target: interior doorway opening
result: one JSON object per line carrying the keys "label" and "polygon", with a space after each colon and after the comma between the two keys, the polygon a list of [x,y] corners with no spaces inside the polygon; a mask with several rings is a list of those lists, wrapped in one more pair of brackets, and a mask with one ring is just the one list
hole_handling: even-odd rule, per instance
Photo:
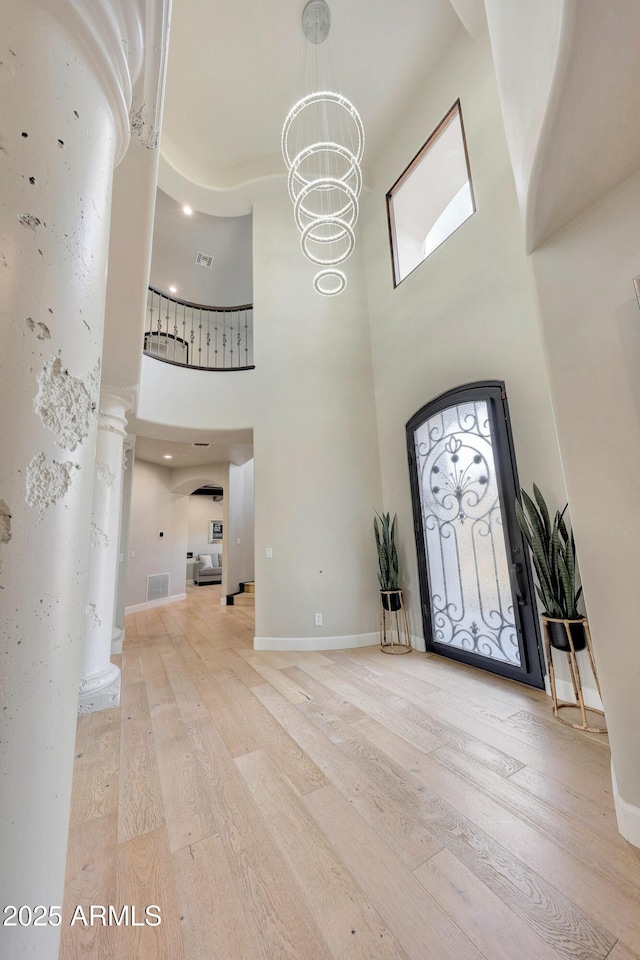
{"label": "interior doorway opening", "polygon": [[[135,444],[135,464],[132,472],[130,521],[127,533],[126,610],[133,613],[148,606],[175,602],[184,598],[188,590],[206,591],[214,584],[222,603],[232,602],[254,579],[254,507],[253,430],[211,431],[204,435],[190,431],[174,431],[170,439],[147,437],[137,433]],[[164,590],[150,599],[146,587],[150,577],[157,579],[162,573]]]}

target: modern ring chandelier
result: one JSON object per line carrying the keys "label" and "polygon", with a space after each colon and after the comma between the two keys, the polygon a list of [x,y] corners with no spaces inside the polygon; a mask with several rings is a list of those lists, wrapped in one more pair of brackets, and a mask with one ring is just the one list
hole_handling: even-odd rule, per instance
{"label": "modern ring chandelier", "polygon": [[314,66],[314,90],[298,101],[289,112],[282,131],[282,150],[288,171],[288,191],[294,207],[294,218],[301,235],[302,252],[311,262],[321,267],[314,279],[314,289],[324,296],[335,296],[343,291],[347,282],[346,274],[337,267],[347,260],[355,247],[355,227],[359,212],[359,198],[362,187],[361,163],[365,139],[361,118],[353,105],[345,96],[331,91],[326,62],[321,70],[318,48],[327,40],[330,27],[330,10],[325,0],[309,0],[304,9],[302,19],[303,33],[315,49]]}

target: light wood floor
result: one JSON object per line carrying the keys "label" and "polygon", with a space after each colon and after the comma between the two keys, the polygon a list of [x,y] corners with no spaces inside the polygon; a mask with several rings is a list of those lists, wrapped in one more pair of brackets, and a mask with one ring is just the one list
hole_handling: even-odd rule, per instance
{"label": "light wood floor", "polygon": [[[187,600],[127,618],[121,707],[79,719],[61,957],[130,960],[418,960],[640,960],[640,853],[617,835],[609,776],[609,750],[601,738],[579,734],[554,721],[545,695],[430,655],[386,656],[374,648],[324,654],[260,653],[252,651],[253,611],[249,606],[220,607],[218,587],[191,588]],[[112,928],[68,926],[75,904],[135,905],[139,922],[150,903],[161,907],[162,925]]]}

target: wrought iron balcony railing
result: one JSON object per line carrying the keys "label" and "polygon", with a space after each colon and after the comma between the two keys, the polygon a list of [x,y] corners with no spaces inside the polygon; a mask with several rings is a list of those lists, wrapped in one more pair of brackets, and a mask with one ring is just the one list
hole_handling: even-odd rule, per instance
{"label": "wrought iron balcony railing", "polygon": [[144,353],[164,362],[206,370],[242,370],[253,369],[253,304],[229,307],[218,307],[193,303],[172,297],[150,286],[148,298],[148,320],[144,337]]}

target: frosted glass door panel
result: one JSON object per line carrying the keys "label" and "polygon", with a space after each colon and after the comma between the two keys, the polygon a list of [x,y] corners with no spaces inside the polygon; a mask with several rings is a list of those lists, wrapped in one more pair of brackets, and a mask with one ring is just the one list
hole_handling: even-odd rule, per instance
{"label": "frosted glass door panel", "polygon": [[515,619],[507,552],[487,401],[478,400],[458,404],[435,414],[414,431],[416,464],[428,574],[433,642],[457,648],[478,656],[518,667],[522,664]]}

